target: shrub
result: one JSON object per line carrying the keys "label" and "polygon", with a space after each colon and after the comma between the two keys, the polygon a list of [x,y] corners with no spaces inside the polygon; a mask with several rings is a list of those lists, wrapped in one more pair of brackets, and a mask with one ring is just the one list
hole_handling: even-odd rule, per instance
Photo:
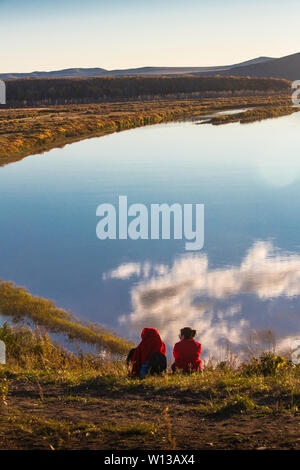
{"label": "shrub", "polygon": [[289,366],[289,362],[283,357],[270,352],[261,354],[260,358],[252,358],[250,363],[242,364],[240,368],[243,374],[248,375],[259,375],[261,374],[265,376],[271,375],[275,375],[278,371]]}
{"label": "shrub", "polygon": [[255,403],[249,398],[250,397],[237,395],[235,396],[230,398],[224,405],[220,407],[216,413],[217,415],[222,416],[228,416],[234,414],[241,413],[254,410],[256,407]]}

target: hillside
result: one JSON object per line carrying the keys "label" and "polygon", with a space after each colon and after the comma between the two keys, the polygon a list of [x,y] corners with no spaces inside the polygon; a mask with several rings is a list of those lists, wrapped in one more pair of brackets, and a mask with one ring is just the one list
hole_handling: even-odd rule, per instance
{"label": "hillside", "polygon": [[82,77],[116,76],[141,75],[163,75],[174,74],[178,75],[182,74],[204,72],[216,72],[246,65],[259,63],[271,60],[269,57],[261,57],[236,64],[222,66],[192,67],[156,67],[150,66],[146,67],[123,69],[107,70],[103,68],[71,68],[60,70],[46,72],[44,71],[36,71],[29,73],[0,73],[0,79],[5,80],[28,78],[59,78]]}
{"label": "hillside", "polygon": [[[248,76],[252,77],[277,78],[284,78],[292,81],[300,79],[300,52],[295,54],[289,55],[281,58],[269,60],[264,62],[233,67],[227,70],[219,71],[218,74],[224,76]],[[209,72],[205,74],[213,75]],[[204,76],[204,73],[200,74]]]}

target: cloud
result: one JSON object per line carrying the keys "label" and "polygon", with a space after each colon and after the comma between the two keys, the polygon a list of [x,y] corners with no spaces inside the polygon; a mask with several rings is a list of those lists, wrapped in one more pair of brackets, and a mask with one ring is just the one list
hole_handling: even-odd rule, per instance
{"label": "cloud", "polygon": [[118,279],[125,280],[130,278],[134,276],[138,276],[140,275],[142,271],[141,264],[139,263],[124,263],[115,269],[103,274],[103,278],[104,280],[111,279]]}
{"label": "cloud", "polygon": [[[129,315],[120,317],[120,322],[128,326],[131,330],[138,331],[147,325],[158,328],[165,341],[172,346],[177,339],[180,328],[187,326],[195,328],[206,352],[215,355],[225,348],[240,352],[248,350],[247,337],[255,325],[255,311],[252,316],[243,317],[241,298],[249,294],[262,301],[275,299],[282,296],[290,298],[300,295],[300,256],[294,253],[283,253],[275,249],[271,243],[256,242],[246,254],[240,265],[218,269],[210,269],[207,255],[186,255],[176,259],[171,267],[164,265],[151,265],[147,261],[147,270],[141,263],[122,265],[111,273],[110,278],[126,279],[125,272],[134,273],[139,276],[139,282],[131,288],[132,311]],[[252,332],[252,340],[253,345],[259,341],[269,342],[267,335]],[[288,339],[278,341],[286,345]]]}

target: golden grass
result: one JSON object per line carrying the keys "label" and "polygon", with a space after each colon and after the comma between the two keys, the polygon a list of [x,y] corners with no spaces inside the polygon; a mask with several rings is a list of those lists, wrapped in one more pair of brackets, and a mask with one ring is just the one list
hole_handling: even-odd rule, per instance
{"label": "golden grass", "polygon": [[[0,339],[6,343],[7,349],[7,364],[0,369],[0,377],[7,380],[16,379],[46,386],[50,384],[64,386],[68,391],[68,395],[80,397],[82,393],[88,390],[100,390],[108,392],[117,391],[121,393],[132,390],[143,392],[149,390],[160,392],[167,389],[170,393],[175,391],[195,393],[201,393],[207,400],[222,399],[234,396],[242,396],[246,394],[250,397],[259,394],[263,396],[271,393],[274,397],[284,394],[295,399],[300,406],[300,367],[294,365],[287,359],[268,353],[249,362],[236,367],[232,366],[224,367],[224,363],[211,367],[207,367],[203,373],[195,373],[190,375],[168,372],[160,376],[149,376],[144,380],[129,378],[124,355],[117,356],[84,354],[76,355],[57,343],[53,343],[46,331],[42,331],[38,328],[34,331],[23,326],[10,326],[6,324],[0,330]],[[8,383],[2,382],[3,396],[6,400]]]}
{"label": "golden grass", "polygon": [[[80,341],[83,343],[96,346],[99,349],[103,348],[114,353],[123,354],[127,352],[132,346],[128,341],[117,337],[110,332],[95,324],[81,321],[75,317],[72,313],[56,307],[54,303],[50,300],[30,295],[24,288],[15,286],[12,282],[5,282],[0,280],[0,311],[2,315],[11,318],[13,322],[17,323],[25,320],[33,322],[33,324],[46,328],[52,333],[61,333],[65,335],[69,341]],[[19,347],[16,343],[15,348]]]}
{"label": "golden grass", "polygon": [[294,108],[290,106],[286,106],[259,107],[255,109],[248,110],[243,113],[237,113],[233,115],[227,115],[217,116],[211,119],[210,122],[212,124],[217,125],[235,122],[240,122],[244,124],[250,123],[256,121],[260,121],[266,119],[279,117],[291,114],[295,112],[300,111],[300,108]]}
{"label": "golden grass", "polygon": [[[297,416],[300,405],[300,367],[292,365],[288,360],[269,354],[248,364],[237,367],[219,365],[205,369],[203,373],[188,375],[168,372],[160,376],[149,376],[142,380],[129,378],[123,355],[118,358],[87,354],[77,356],[57,344],[53,344],[46,332],[34,331],[24,327],[4,325],[0,330],[0,338],[7,344],[7,364],[0,366],[0,447],[64,449],[68,448],[99,447],[99,442],[112,449],[129,445],[150,446],[155,442],[167,449],[176,449],[178,445],[173,422],[180,422],[180,415],[193,416],[199,420],[222,421],[244,415],[250,420],[286,415]],[[103,415],[94,420],[94,414],[100,403]],[[55,411],[57,407],[65,412],[63,417],[56,416]],[[106,410],[106,402],[111,408]]]}
{"label": "golden grass", "polygon": [[[264,107],[263,111],[257,115],[257,119],[264,119],[268,117],[277,116],[279,107],[281,115],[292,112],[291,102],[289,93],[275,95],[232,97],[205,98],[201,99],[177,99],[128,102],[81,105],[51,106],[43,108],[0,109],[0,165],[15,161],[29,154],[37,153],[81,139],[145,125],[194,117],[213,111],[247,107]],[[239,116],[230,117],[231,120],[244,120],[249,118],[249,112]],[[229,122],[224,115],[217,123]],[[251,118],[256,118],[254,113]]]}

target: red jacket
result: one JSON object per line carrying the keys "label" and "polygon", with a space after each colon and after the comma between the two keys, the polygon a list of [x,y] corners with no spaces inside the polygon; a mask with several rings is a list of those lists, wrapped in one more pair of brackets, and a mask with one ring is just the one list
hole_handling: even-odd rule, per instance
{"label": "red jacket", "polygon": [[132,365],[133,363],[132,372],[132,376],[139,376],[141,366],[147,361],[153,353],[161,353],[165,355],[166,351],[165,345],[161,339],[159,334],[156,329],[152,328],[144,328],[141,334],[142,340],[135,350],[132,359]]}
{"label": "red jacket", "polygon": [[173,354],[175,361],[172,368],[177,368],[181,369],[186,372],[202,370],[202,365],[201,367],[202,361],[200,360],[201,348],[201,344],[197,342],[193,339],[182,339],[180,342],[176,343],[173,350]]}

